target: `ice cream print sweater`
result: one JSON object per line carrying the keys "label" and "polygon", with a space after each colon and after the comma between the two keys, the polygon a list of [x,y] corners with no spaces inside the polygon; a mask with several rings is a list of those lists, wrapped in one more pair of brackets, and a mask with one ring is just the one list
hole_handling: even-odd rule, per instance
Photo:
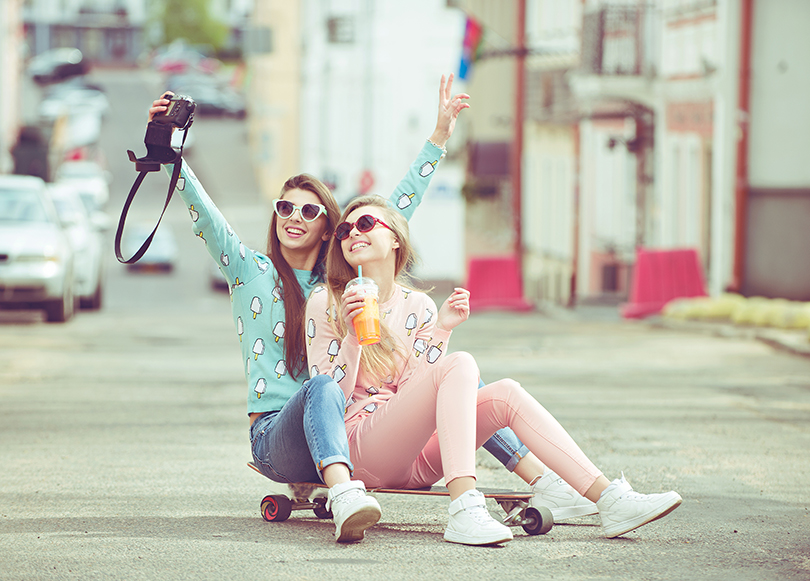
{"label": "ice cream print sweater", "polygon": [[[244,245],[215,205],[190,167],[183,161],[177,192],[185,203],[191,216],[193,233],[205,243],[208,251],[218,264],[229,284],[232,313],[248,386],[248,413],[279,410],[308,377],[304,373],[293,379],[289,373],[284,349],[285,321],[283,294],[278,275],[269,257]],[[429,184],[442,152],[427,141],[389,199],[408,220],[420,202]],[[311,271],[294,271],[306,298],[319,281],[313,280]]]}
{"label": "ice cream print sweater", "polygon": [[381,318],[408,358],[399,360],[397,374],[381,379],[370,377],[360,366],[361,347],[356,336],[350,333],[342,338],[337,335],[333,320],[337,313],[336,306],[328,304],[328,293],[325,286],[319,285],[313,291],[308,301],[306,314],[308,362],[310,366],[310,375],[327,374],[333,377],[341,387],[346,397],[346,424],[348,430],[366,415],[375,411],[409,382],[417,380],[432,365],[436,363],[447,349],[451,332],[442,330],[436,327],[437,308],[433,300],[425,294],[396,285],[392,297],[379,305]]}

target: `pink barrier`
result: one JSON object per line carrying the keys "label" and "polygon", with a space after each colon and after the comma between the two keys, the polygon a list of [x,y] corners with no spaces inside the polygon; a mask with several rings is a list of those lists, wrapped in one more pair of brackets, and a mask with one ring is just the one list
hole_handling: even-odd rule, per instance
{"label": "pink barrier", "polygon": [[704,273],[696,249],[648,250],[639,248],[637,252],[630,293],[629,302],[621,306],[620,311],[624,318],[641,318],[659,313],[668,302],[676,298],[706,296]]}
{"label": "pink barrier", "polygon": [[499,257],[471,258],[468,264],[468,279],[465,286],[471,293],[470,302],[471,310],[504,309],[509,310],[528,311],[534,307],[523,297],[521,276],[517,260],[514,256],[497,256]]}

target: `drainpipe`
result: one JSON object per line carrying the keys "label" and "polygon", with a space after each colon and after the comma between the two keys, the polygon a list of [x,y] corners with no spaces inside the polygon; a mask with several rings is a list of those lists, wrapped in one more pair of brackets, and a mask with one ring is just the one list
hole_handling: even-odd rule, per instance
{"label": "drainpipe", "polygon": [[522,166],[525,80],[525,58],[526,54],[525,37],[525,22],[526,0],[518,0],[517,7],[516,54],[516,67],[514,133],[512,149],[511,172],[514,229],[515,233],[515,253],[520,276],[521,294],[522,296],[523,272],[522,262],[523,256],[522,225]]}
{"label": "drainpipe", "polygon": [[580,132],[579,121],[573,125],[573,148],[574,152],[573,191],[574,204],[573,213],[573,237],[572,260],[572,272],[570,282],[570,287],[568,307],[573,309],[576,305],[577,295],[577,281],[579,261],[580,210]]}
{"label": "drainpipe", "polygon": [[732,282],[729,289],[739,293],[743,286],[745,275],[745,256],[747,243],[748,197],[749,178],[748,173],[748,141],[749,137],[751,56],[753,0],[742,0],[741,9],[739,85],[737,120],[739,131],[736,156],[735,211],[734,258]]}

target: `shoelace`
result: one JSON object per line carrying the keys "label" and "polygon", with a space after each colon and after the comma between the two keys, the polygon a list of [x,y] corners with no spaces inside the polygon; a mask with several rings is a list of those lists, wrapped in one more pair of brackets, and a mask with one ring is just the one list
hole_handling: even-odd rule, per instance
{"label": "shoelace", "polygon": [[628,500],[644,500],[649,496],[638,492],[631,490],[624,493],[620,498]]}
{"label": "shoelace", "polygon": [[355,488],[356,489],[350,489],[340,494],[336,497],[332,499],[332,503],[345,503],[347,504],[352,502],[358,498],[364,495],[363,491]]}
{"label": "shoelace", "polygon": [[466,510],[467,514],[478,524],[486,524],[492,520],[493,520],[491,516],[484,506],[475,506],[473,507],[468,507]]}

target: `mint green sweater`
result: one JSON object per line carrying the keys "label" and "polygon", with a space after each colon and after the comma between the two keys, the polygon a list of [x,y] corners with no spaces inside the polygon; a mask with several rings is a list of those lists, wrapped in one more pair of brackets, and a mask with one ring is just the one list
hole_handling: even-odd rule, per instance
{"label": "mint green sweater", "polygon": [[[284,349],[285,313],[276,270],[269,257],[244,245],[215,205],[190,167],[184,160],[181,172],[184,183],[178,193],[186,204],[192,219],[194,234],[202,240],[229,282],[233,317],[240,346],[248,388],[247,407],[248,413],[279,410],[308,377],[306,371],[294,380],[288,372]],[[388,200],[409,220],[421,201],[442,154],[441,150],[427,142]],[[306,298],[319,280],[313,280],[311,271],[296,270],[295,274]]]}

